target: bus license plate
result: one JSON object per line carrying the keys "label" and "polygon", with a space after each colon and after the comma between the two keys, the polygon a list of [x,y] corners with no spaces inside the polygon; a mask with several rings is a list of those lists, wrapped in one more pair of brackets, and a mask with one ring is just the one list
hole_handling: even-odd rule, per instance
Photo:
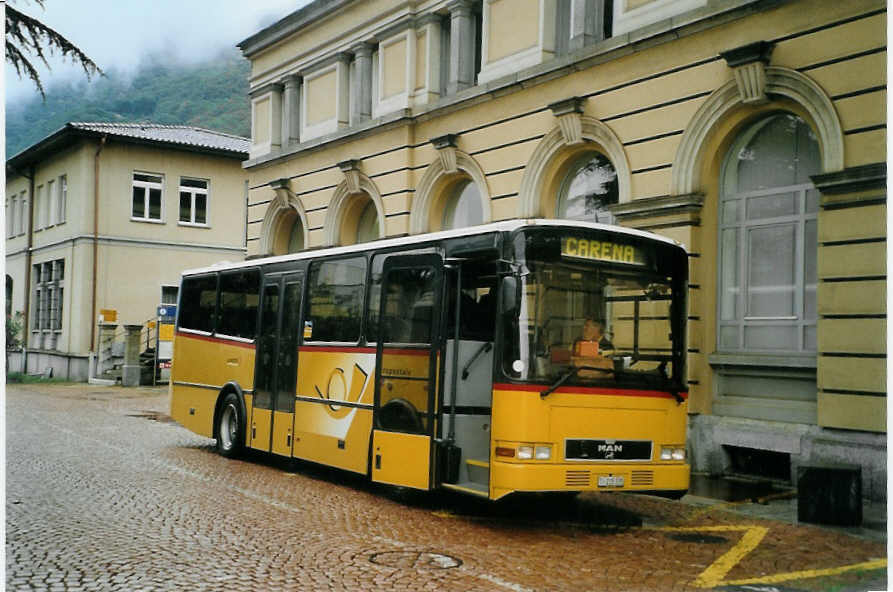
{"label": "bus license plate", "polygon": [[598,487],[624,487],[624,476],[598,476]]}

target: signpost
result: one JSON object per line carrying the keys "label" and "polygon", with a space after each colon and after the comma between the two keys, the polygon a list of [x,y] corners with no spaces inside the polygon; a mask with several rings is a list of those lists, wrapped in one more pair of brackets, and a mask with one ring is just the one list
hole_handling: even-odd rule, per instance
{"label": "signpost", "polygon": [[157,315],[157,321],[155,325],[156,333],[155,363],[153,373],[153,385],[155,385],[157,378],[163,378],[164,371],[167,371],[167,377],[169,382],[171,365],[174,330],[177,308],[176,304],[162,304],[157,307],[156,313]]}

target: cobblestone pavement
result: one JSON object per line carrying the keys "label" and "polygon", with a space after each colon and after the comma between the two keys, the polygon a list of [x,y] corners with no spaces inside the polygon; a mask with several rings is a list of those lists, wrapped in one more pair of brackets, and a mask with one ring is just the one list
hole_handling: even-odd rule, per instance
{"label": "cobblestone pavement", "polygon": [[692,590],[708,588],[848,591],[881,588],[886,576],[885,545],[807,526],[747,518],[727,512],[644,496],[587,493],[574,500],[529,496],[495,504],[444,494],[411,494],[369,484],[365,479],[309,464],[251,455],[241,460],[227,460],[213,453],[211,441],[192,434],[168,420],[166,390],[44,384],[7,387],[6,585],[8,590],[487,590],[518,592],[530,590]]}

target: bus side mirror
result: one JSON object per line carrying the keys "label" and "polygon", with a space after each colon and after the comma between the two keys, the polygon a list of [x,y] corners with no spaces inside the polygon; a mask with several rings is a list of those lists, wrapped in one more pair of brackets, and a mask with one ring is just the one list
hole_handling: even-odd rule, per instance
{"label": "bus side mirror", "polygon": [[518,279],[514,276],[507,276],[502,279],[501,292],[500,296],[501,300],[501,308],[503,314],[515,314],[519,302]]}

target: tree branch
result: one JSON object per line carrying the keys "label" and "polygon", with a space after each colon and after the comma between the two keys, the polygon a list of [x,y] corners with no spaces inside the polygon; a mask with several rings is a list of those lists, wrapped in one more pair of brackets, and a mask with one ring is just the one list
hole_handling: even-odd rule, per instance
{"label": "tree branch", "polygon": [[[49,64],[46,58],[45,47],[50,55],[55,55],[57,50],[63,58],[68,58],[81,65],[88,80],[94,75],[104,75],[103,71],[81,50],[52,28],[12,7],[7,3],[5,7],[6,35],[6,60],[12,64],[21,79],[23,69],[35,84],[43,97],[45,98],[44,90],[37,71],[27,55],[38,57],[49,68]],[[36,0],[41,7],[44,0]]]}

